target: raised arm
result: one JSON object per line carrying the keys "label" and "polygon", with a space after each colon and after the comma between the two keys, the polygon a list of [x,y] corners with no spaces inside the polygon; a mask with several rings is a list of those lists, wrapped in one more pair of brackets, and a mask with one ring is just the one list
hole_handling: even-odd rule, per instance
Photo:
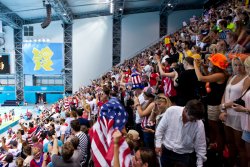
{"label": "raised arm", "polygon": [[162,76],[173,78],[175,77],[175,73],[174,72],[166,73],[163,71],[160,60],[158,59],[156,59],[160,74]]}
{"label": "raised arm", "polygon": [[204,82],[217,82],[225,80],[225,75],[222,73],[216,73],[206,76],[203,75],[200,70],[199,65],[197,60],[195,60],[194,63],[195,72],[197,77],[199,81]]}
{"label": "raised arm", "polygon": [[140,105],[138,97],[135,96],[134,99],[135,104],[133,105],[135,106],[140,117],[146,116],[151,114],[149,113],[151,113],[153,108],[154,108],[155,103],[153,102],[152,102],[147,106],[145,110],[143,110],[141,105]]}
{"label": "raised arm", "polygon": [[53,156],[53,154],[58,155],[58,142],[57,138],[53,135],[53,143],[52,154]]}
{"label": "raised arm", "polygon": [[114,167],[120,167],[119,154],[119,141],[122,135],[120,131],[118,130],[117,130],[113,133],[112,137],[113,135],[114,149]]}

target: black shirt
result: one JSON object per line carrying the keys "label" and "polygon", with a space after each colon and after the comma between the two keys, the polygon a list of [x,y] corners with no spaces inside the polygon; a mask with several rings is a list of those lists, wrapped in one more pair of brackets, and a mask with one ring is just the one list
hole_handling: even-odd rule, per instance
{"label": "black shirt", "polygon": [[177,83],[178,83],[178,86],[176,90],[177,92],[177,97],[176,104],[179,106],[185,106],[188,101],[193,99],[197,99],[198,98],[198,94],[199,90],[200,82],[199,82],[194,69],[189,69],[191,70],[186,70],[180,73]]}

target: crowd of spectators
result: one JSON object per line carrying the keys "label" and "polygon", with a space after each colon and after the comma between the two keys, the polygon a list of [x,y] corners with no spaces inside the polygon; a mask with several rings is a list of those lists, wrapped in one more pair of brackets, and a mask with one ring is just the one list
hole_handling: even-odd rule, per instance
{"label": "crowd of spectators", "polygon": [[250,167],[250,55],[250,32],[249,7],[236,0],[230,0],[222,4],[205,10],[201,18],[195,16],[190,19],[190,23],[183,22],[183,28],[172,34],[167,36],[162,40],[138,55],[116,66],[100,78],[92,81],[91,85],[82,87],[72,95],[60,100],[27,124],[20,122],[20,128],[15,134],[11,134],[6,138],[2,137],[2,158],[3,166],[25,166],[36,167],[47,166],[62,167],[67,166],[78,167],[93,166],[93,149],[90,144],[89,131],[99,117],[105,115],[104,109],[110,101],[124,107],[126,119],[123,123],[123,129],[116,130],[113,134],[114,146],[114,152],[113,167],[119,167],[122,160],[119,154],[119,139],[125,137],[133,157],[130,164],[134,167],[159,166],[166,167],[223,166],[232,167],[236,166],[243,167]]}

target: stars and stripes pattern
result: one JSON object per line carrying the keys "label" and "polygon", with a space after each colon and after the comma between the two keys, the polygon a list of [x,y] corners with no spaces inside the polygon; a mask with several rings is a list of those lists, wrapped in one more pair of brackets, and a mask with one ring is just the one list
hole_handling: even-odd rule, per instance
{"label": "stars and stripes pattern", "polygon": [[65,99],[64,102],[64,109],[67,110],[71,107],[70,106],[68,99]]}
{"label": "stars and stripes pattern", "polygon": [[41,136],[42,130],[40,126],[39,126],[37,127],[36,128],[31,134],[28,134],[27,140],[29,145],[33,146],[32,139],[33,136],[36,136],[38,139],[38,141],[41,141],[40,134]]}
{"label": "stars and stripes pattern", "polygon": [[0,153],[0,161],[4,160],[4,159],[6,156],[6,154]]}
{"label": "stars and stripes pattern", "polygon": [[163,82],[164,82],[164,86],[163,89],[164,87],[164,92],[165,96],[170,97],[176,96],[176,91],[174,87],[174,84],[171,78],[167,77],[166,77]]}
{"label": "stars and stripes pattern", "polygon": [[[121,131],[124,127],[127,121],[128,115],[126,111],[125,111],[123,107],[116,98],[111,98],[107,103],[103,105],[100,112],[100,116],[90,131],[90,135],[92,155],[94,164],[95,167],[110,167],[113,165],[114,153],[114,145],[113,141],[112,136],[115,130],[117,129]],[[122,138],[119,143],[119,154],[120,166],[123,167],[128,167],[130,163],[131,159],[130,149],[129,149],[128,145],[125,140],[125,138]]]}
{"label": "stars and stripes pattern", "polygon": [[141,75],[137,72],[135,72],[131,74],[132,84],[132,88],[134,89],[138,88],[142,88],[142,82]]}

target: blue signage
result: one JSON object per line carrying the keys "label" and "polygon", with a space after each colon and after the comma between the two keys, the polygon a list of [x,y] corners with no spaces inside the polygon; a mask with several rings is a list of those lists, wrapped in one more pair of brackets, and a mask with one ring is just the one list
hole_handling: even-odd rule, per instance
{"label": "blue signage", "polygon": [[47,75],[54,74],[61,74],[61,72],[63,68],[63,44],[61,43],[23,43],[23,55],[24,53],[23,60],[23,69],[24,74],[43,74]]}

